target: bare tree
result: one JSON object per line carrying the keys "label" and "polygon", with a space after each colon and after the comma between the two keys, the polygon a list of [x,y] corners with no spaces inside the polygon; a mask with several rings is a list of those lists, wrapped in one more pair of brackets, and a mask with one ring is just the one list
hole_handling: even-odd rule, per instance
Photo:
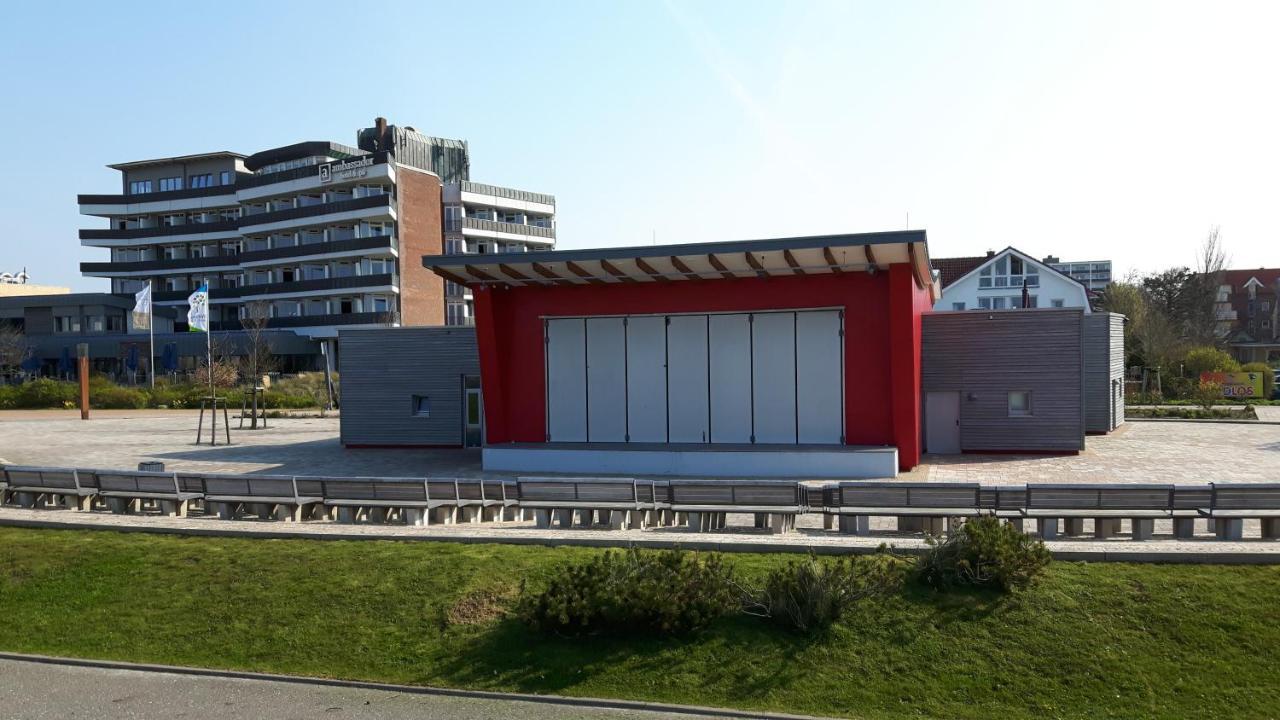
{"label": "bare tree", "polygon": [[241,321],[248,346],[242,360],[242,372],[248,376],[251,386],[257,387],[263,375],[276,369],[276,358],[271,349],[267,329],[270,318],[270,302],[258,300],[245,304],[245,313]]}
{"label": "bare tree", "polygon": [[1196,281],[1189,284],[1187,301],[1186,332],[1189,341],[1197,345],[1218,345],[1223,339],[1217,333],[1216,307],[1218,290],[1222,283],[1227,260],[1220,236],[1220,229],[1215,226],[1210,231],[1201,246],[1196,259]]}
{"label": "bare tree", "polygon": [[12,323],[0,322],[0,369],[11,369],[19,367],[27,357],[30,351],[30,346],[23,332]]}

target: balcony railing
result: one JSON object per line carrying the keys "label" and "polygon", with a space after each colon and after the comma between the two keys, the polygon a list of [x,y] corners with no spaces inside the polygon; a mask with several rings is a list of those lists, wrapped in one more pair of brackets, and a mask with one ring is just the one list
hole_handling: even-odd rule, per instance
{"label": "balcony railing", "polygon": [[80,264],[80,269],[83,274],[112,273],[153,271],[180,271],[188,269],[196,269],[227,266],[237,266],[239,262],[237,254],[209,257],[196,257],[176,259],[162,259],[127,262],[84,262]]}
{"label": "balcony railing", "polygon": [[[389,312],[371,312],[278,317],[270,318],[265,326],[269,329],[285,329],[290,328],[399,323],[399,313]],[[243,322],[238,321],[212,322],[212,329],[216,331],[233,331],[243,329]]]}
{"label": "balcony railing", "polygon": [[240,173],[237,177],[237,184],[195,188],[186,188],[179,190],[134,194],[82,194],[77,196],[78,204],[83,205],[108,204],[134,204],[159,201],[165,201],[225,195],[233,196],[233,200],[228,206],[235,206],[234,196],[238,184],[251,176]]}
{"label": "balcony railing", "polygon": [[285,282],[279,282],[245,286],[240,289],[240,297],[249,298],[254,296],[296,293],[398,285],[398,277],[390,272],[385,274],[364,275]]}
{"label": "balcony railing", "polygon": [[238,257],[241,263],[254,262],[295,257],[362,250],[386,250],[395,248],[394,236],[386,235],[345,240],[283,247],[241,253]]}
{"label": "balcony railing", "polygon": [[[153,294],[153,301],[158,302],[186,301],[195,290],[195,288],[184,290],[169,290],[155,291]],[[232,288],[214,288],[209,291],[210,300],[225,299],[234,299],[240,297],[240,293],[243,288],[236,287]]]}
{"label": "balcony railing", "polygon": [[467,217],[462,219],[461,226],[464,231],[468,229],[524,235],[532,237],[543,238],[551,240],[555,239],[555,229],[536,226]]}
{"label": "balcony railing", "polygon": [[459,186],[461,191],[521,201],[551,205],[555,206],[555,199],[553,195],[520,190],[467,181],[462,181]]}
{"label": "balcony railing", "polygon": [[78,236],[82,240],[123,240],[153,238],[220,232],[237,232],[243,220],[232,220],[207,223],[196,223],[168,226],[160,226],[148,228],[106,229],[81,229]]}
{"label": "balcony railing", "polygon": [[[237,178],[237,187],[243,189],[307,178],[319,178],[319,166],[326,163],[313,165],[309,165],[264,175],[242,175]],[[373,153],[373,165],[386,164],[390,158],[390,153],[382,151]],[[345,160],[361,158],[366,156],[359,155]],[[337,181],[340,183],[348,181]]]}
{"label": "balcony railing", "polygon": [[318,204],[314,205],[244,216],[239,223],[239,227],[245,227],[320,216],[357,210],[376,208],[384,208],[388,210],[393,206],[393,196],[386,194]]}

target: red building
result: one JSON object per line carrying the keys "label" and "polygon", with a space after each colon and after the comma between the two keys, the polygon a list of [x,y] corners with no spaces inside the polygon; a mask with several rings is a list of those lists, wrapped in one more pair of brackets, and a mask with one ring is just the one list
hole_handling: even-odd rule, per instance
{"label": "red building", "polygon": [[488,469],[676,474],[883,476],[918,465],[921,451],[921,317],[937,299],[923,230],[897,232],[646,247],[425,257],[423,264],[445,278],[473,289],[485,415],[485,465]]}

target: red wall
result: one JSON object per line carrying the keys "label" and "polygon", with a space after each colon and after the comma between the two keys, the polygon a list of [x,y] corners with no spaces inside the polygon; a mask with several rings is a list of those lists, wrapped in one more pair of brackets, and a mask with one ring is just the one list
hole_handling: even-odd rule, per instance
{"label": "red wall", "polygon": [[712,312],[839,307],[845,308],[845,429],[847,445],[897,445],[902,470],[918,465],[920,449],[920,314],[930,308],[928,291],[916,285],[909,266],[901,263],[874,275],[855,273],[779,277],[565,286],[481,287],[474,288],[477,331],[486,417],[486,441],[491,444],[546,441],[543,316],[566,316]]}

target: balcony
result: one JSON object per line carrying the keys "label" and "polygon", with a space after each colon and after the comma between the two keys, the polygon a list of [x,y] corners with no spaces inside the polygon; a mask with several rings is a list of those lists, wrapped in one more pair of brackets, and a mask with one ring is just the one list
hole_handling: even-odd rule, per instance
{"label": "balcony", "polygon": [[366,251],[370,254],[383,254],[382,251],[391,251],[396,249],[395,236],[385,235],[330,242],[305,244],[241,253],[238,257],[241,264],[252,264],[281,259],[349,252]]}
{"label": "balcony", "polygon": [[461,219],[460,225],[464,234],[468,234],[468,230],[476,232],[472,233],[482,237],[501,237],[501,234],[520,236],[527,238],[535,238],[551,242],[555,240],[555,229],[535,226],[466,217]]}
{"label": "balcony", "polygon": [[247,299],[262,296],[270,296],[327,291],[336,291],[360,288],[399,286],[398,276],[390,273],[385,274],[349,276],[345,277],[270,283],[254,285],[248,285],[238,289],[240,297]]}
{"label": "balcony", "polygon": [[[154,302],[159,303],[180,301],[184,303],[195,290],[195,288],[184,290],[158,290],[153,293]],[[241,287],[232,288],[214,288],[209,291],[210,300],[223,300],[240,298]]]}
{"label": "balcony", "polygon": [[86,275],[108,277],[133,274],[154,272],[161,273],[222,267],[237,268],[239,264],[236,254],[210,257],[196,257],[176,259],[162,259],[128,262],[85,262],[80,264],[80,272]]}
{"label": "balcony", "polygon": [[[267,329],[285,329],[303,327],[313,327],[399,323],[399,314],[392,312],[365,312],[360,313],[291,316],[270,318],[267,323]],[[214,331],[231,331],[244,329],[240,321],[211,323]]]}
{"label": "balcony", "polygon": [[554,206],[556,201],[553,195],[520,190],[467,181],[461,181],[459,189],[463,192],[525,202]]}
{"label": "balcony", "polygon": [[[280,228],[307,225],[312,219],[335,214],[350,214],[350,219],[363,218],[383,214],[391,214],[394,207],[394,197],[388,194],[325,203],[245,216],[240,219],[238,228],[246,232],[251,232],[249,228],[270,225]],[[296,220],[303,222],[291,223]],[[255,232],[265,232],[260,229]]]}
{"label": "balcony", "polygon": [[241,219],[208,223],[196,223],[168,226],[161,226],[146,228],[106,229],[80,229],[79,238],[83,241],[98,241],[119,242],[133,240],[160,239],[216,233],[224,233],[233,236],[238,235]]}
{"label": "balcony", "polygon": [[[237,206],[236,185],[219,185],[217,186],[135,194],[82,194],[77,196],[81,214],[89,215],[108,216],[156,212],[177,212],[201,209],[227,208]],[[237,179],[249,177],[241,174]],[[140,207],[146,204],[153,207]]]}

